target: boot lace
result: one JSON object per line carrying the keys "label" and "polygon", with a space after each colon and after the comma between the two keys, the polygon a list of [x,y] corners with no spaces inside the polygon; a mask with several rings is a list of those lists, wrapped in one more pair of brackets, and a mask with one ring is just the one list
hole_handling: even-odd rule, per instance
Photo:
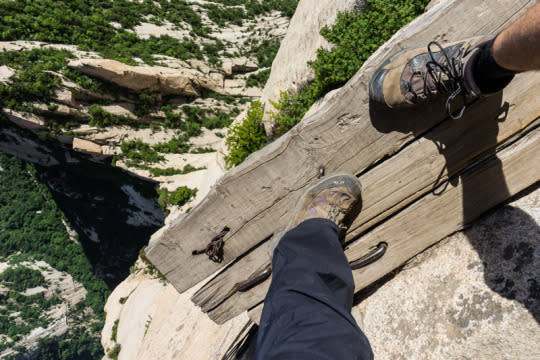
{"label": "boot lace", "polygon": [[[431,41],[428,45],[428,53],[431,59],[426,64],[427,71],[423,74],[423,89],[424,95],[428,97],[438,92],[445,93],[450,93],[446,101],[446,111],[450,118],[456,120],[462,117],[466,107],[466,92],[463,85],[464,71],[463,58],[469,48],[460,48],[455,56],[450,57],[445,49],[437,41]],[[463,98],[463,104],[460,109],[455,112],[451,110],[452,104],[456,98],[460,93]],[[419,75],[419,72],[416,72],[411,75],[409,82],[409,90],[416,95],[412,90],[412,80],[415,75]],[[430,76],[436,88],[430,87],[428,81]],[[442,55],[438,61],[433,53],[438,52]]]}

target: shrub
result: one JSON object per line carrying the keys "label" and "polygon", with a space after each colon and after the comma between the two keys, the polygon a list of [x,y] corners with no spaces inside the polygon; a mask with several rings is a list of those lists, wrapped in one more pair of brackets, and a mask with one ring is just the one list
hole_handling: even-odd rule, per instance
{"label": "shrub", "polygon": [[204,118],[202,122],[202,125],[206,128],[211,130],[214,129],[223,128],[228,127],[231,123],[232,122],[230,114],[225,113],[221,112],[219,112],[213,116],[209,116]]}
{"label": "shrub", "polygon": [[121,344],[115,344],[115,345],[112,349],[108,351],[107,355],[110,359],[115,360],[119,359],[118,358],[118,356],[121,350]]}
{"label": "shrub", "polygon": [[266,39],[259,44],[253,47],[251,51],[253,55],[257,58],[259,66],[262,68],[267,67],[271,67],[273,61],[279,49],[280,45],[280,39]]}
{"label": "shrub", "polygon": [[135,140],[131,141],[124,141],[121,145],[122,154],[118,157],[122,158],[126,158],[130,159],[132,164],[142,164],[155,163],[160,162],[165,160],[163,156],[158,154],[158,152],[152,148],[148,144],[144,143],[140,140]]}
{"label": "shrub", "polygon": [[334,25],[321,29],[321,34],[335,46],[330,50],[318,50],[316,60],[310,64],[315,71],[314,81],[306,86],[296,95],[289,93],[284,93],[279,100],[275,117],[277,124],[277,135],[282,134],[296,124],[313,104],[317,100],[330,91],[344,85],[358,70],[373,52],[393,35],[398,30],[417,16],[422,13],[429,0],[370,0],[366,9],[361,12],[346,12],[339,14]]}
{"label": "shrub", "polygon": [[187,164],[181,169],[173,168],[169,167],[164,169],[158,168],[148,168],[149,171],[151,176],[164,176],[181,175],[200,170],[206,169],[206,167],[202,167],[198,168],[193,166],[189,164]]}
{"label": "shrub", "polygon": [[198,189],[192,189],[186,186],[182,186],[176,190],[171,192],[166,189],[160,189],[158,192],[159,195],[158,202],[164,211],[166,210],[167,206],[172,205],[180,206],[184,205],[192,199],[197,193]]}
{"label": "shrub", "polygon": [[246,87],[264,87],[270,75],[270,69],[266,69],[264,70],[257,72],[259,73],[249,75],[246,82]]}
{"label": "shrub", "polygon": [[116,125],[128,124],[137,126],[139,124],[134,120],[125,116],[114,115],[114,114],[108,112],[100,106],[96,104],[93,104],[88,107],[88,113],[92,116],[92,120],[88,123],[93,126],[103,127],[107,126]]}
{"label": "shrub", "polygon": [[189,151],[191,145],[186,142],[190,137],[186,135],[174,137],[165,143],[159,143],[153,146],[152,148],[157,151],[163,153],[185,153]]}
{"label": "shrub", "polygon": [[17,266],[8,268],[0,274],[0,281],[4,282],[4,285],[13,290],[18,291],[23,291],[28,288],[33,288],[39,286],[46,285],[45,279],[39,270],[32,269],[24,266]]}
{"label": "shrub", "polygon": [[226,142],[228,153],[225,157],[226,165],[230,168],[239,164],[251,153],[260,149],[268,142],[262,121],[264,110],[263,106],[260,102],[256,101],[251,104],[246,117],[241,124],[231,127],[228,132]]}

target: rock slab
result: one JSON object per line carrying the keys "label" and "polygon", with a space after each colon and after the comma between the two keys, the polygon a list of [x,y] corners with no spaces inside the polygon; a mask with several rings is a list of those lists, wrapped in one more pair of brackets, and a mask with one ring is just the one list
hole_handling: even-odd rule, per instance
{"label": "rock slab", "polygon": [[188,68],[182,69],[175,69],[157,66],[149,67],[127,65],[114,60],[100,59],[83,59],[70,62],[68,66],[85,74],[105,80],[127,89],[138,92],[143,92],[158,93],[162,95],[171,95],[200,96],[201,90],[205,89],[219,92],[223,92],[223,75],[216,73],[206,75],[197,70]]}
{"label": "rock slab", "polygon": [[540,193],[538,186],[535,191],[483,218],[466,231],[455,234],[411,261],[402,271],[353,309],[353,314],[371,342],[376,359],[471,359],[499,360],[506,359],[534,360],[540,358]]}

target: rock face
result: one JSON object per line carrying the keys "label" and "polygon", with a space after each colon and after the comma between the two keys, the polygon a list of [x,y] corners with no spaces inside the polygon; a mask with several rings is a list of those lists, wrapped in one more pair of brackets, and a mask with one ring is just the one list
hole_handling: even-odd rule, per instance
{"label": "rock face", "polygon": [[180,295],[171,284],[164,286],[160,281],[139,273],[132,275],[118,286],[108,300],[105,309],[107,313],[107,319],[102,335],[102,343],[105,349],[112,349],[116,343],[111,340],[112,329],[116,320],[120,319],[117,326],[117,343],[122,345],[118,359],[158,359],[162,360],[171,359],[198,359],[221,359],[227,349],[237,335],[249,320],[246,313],[221,326],[216,324],[205,315],[189,300],[196,288]]}
{"label": "rock face", "polygon": [[40,116],[33,114],[34,113],[21,112],[5,108],[1,110],[3,110],[9,120],[19,127],[31,130],[41,130],[46,128],[46,123],[44,118]]}
{"label": "rock face", "polygon": [[114,60],[98,59],[85,59],[73,61],[69,64],[70,68],[80,71],[88,75],[112,82],[117,85],[136,92],[143,92],[158,93],[162,95],[172,95],[199,96],[202,89],[205,89],[218,92],[223,92],[223,75],[216,73],[206,75],[197,70],[187,68],[183,69],[174,69],[156,66],[151,67],[133,66],[127,65]]}
{"label": "rock face", "polygon": [[231,76],[235,74],[245,73],[254,71],[258,69],[258,67],[254,61],[244,57],[239,58],[235,58],[229,59],[224,60],[222,67],[223,72],[227,76]]}
{"label": "rock face", "polygon": [[92,154],[102,154],[102,149],[100,145],[90,141],[74,137],[73,142],[73,149],[79,151],[86,152]]}
{"label": "rock face", "polygon": [[538,282],[540,277],[540,189],[483,218],[467,231],[455,234],[416,258],[402,271],[354,309],[353,313],[370,341],[377,359],[406,359],[417,358],[438,360],[443,359],[540,359],[540,295]]}
{"label": "rock face", "polygon": [[[24,295],[30,295],[41,293],[48,299],[53,296],[57,296],[61,299],[61,303],[52,307],[47,310],[46,314],[50,319],[46,328],[40,327],[36,327],[28,334],[19,339],[16,344],[32,351],[36,349],[39,340],[44,338],[61,336],[65,334],[73,325],[70,312],[78,303],[86,298],[87,292],[83,285],[72,278],[69,274],[61,272],[52,267],[47,263],[43,261],[38,261],[34,262],[22,262],[20,265],[40,271],[47,283],[47,287],[38,287],[25,290]],[[14,353],[12,349],[7,349],[4,351],[0,352],[0,358],[6,358]],[[0,274],[12,265],[7,262],[0,261]],[[0,286],[0,294],[5,294],[9,289]]]}
{"label": "rock face", "polygon": [[4,66],[0,66],[0,83],[4,83],[8,82],[11,76],[15,74],[15,70],[7,66],[3,65]]}
{"label": "rock face", "polygon": [[270,101],[277,101],[280,96],[280,92],[290,90],[297,91],[303,85],[313,79],[314,73],[313,69],[309,67],[308,62],[315,60],[318,48],[329,48],[330,44],[320,35],[320,31],[323,27],[334,23],[338,13],[360,7],[366,3],[362,0],[346,0],[324,1],[300,0],[295,13],[291,20],[288,31],[273,62],[270,76],[263,91],[261,101],[267,105],[267,110],[264,121],[266,130],[269,135],[271,128],[270,118],[268,114],[268,107],[270,107]]}

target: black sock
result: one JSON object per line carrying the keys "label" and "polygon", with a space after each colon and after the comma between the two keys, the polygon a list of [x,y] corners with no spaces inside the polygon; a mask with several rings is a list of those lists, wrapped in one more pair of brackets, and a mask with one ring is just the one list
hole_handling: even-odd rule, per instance
{"label": "black sock", "polygon": [[476,84],[484,95],[497,92],[503,89],[513,78],[516,72],[503,68],[496,63],[492,55],[492,48],[495,38],[494,38],[481,49],[473,69],[473,74]]}

